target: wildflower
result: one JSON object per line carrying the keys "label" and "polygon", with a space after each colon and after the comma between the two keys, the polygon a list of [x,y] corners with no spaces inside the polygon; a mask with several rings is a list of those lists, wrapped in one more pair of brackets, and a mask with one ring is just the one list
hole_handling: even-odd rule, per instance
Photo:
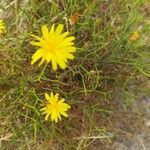
{"label": "wildflower", "polygon": [[4,33],[6,29],[4,21],[0,19],[0,34]]}
{"label": "wildflower", "polygon": [[52,91],[50,95],[50,96],[46,93],[45,92],[45,97],[48,102],[45,107],[40,110],[45,112],[42,113],[45,114],[46,114],[45,119],[46,120],[48,120],[48,118],[51,114],[51,120],[57,122],[58,122],[58,119],[61,120],[61,115],[65,116],[63,117],[68,117],[68,116],[66,112],[70,107],[71,106],[63,102],[66,100],[64,98],[60,100],[58,100],[59,93],[58,95],[58,92],[55,96]]}
{"label": "wildflower", "polygon": [[69,23],[70,21],[70,25],[74,25],[77,21],[81,15],[82,14],[80,14],[77,12],[75,12],[70,18]]}
{"label": "wildflower", "polygon": [[132,41],[136,41],[139,37],[139,33],[136,31],[134,32],[133,32],[129,40]]}
{"label": "wildflower", "polygon": [[74,36],[69,36],[68,38],[69,32],[66,32],[62,33],[63,27],[62,23],[58,25],[56,29],[55,30],[54,23],[49,31],[46,25],[43,25],[42,27],[42,31],[43,37],[39,37],[35,35],[31,35],[34,37],[38,40],[38,42],[32,41],[31,44],[36,46],[40,47],[33,55],[31,64],[33,64],[38,60],[41,58],[41,63],[40,61],[39,66],[44,62],[46,61],[47,63],[51,62],[53,71],[54,70],[57,70],[57,65],[59,65],[61,69],[65,69],[67,66],[68,59],[71,59],[71,61],[74,57],[72,53],[74,53],[76,50],[73,40],[75,39]]}

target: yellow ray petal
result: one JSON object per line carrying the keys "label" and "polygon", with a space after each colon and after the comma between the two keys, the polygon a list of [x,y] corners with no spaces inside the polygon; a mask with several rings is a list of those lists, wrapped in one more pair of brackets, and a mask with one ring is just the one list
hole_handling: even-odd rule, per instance
{"label": "yellow ray petal", "polygon": [[43,57],[38,65],[39,66],[40,66],[44,63],[45,59]]}
{"label": "yellow ray petal", "polygon": [[68,117],[67,113],[65,112],[61,112],[61,113],[64,117]]}
{"label": "yellow ray petal", "polygon": [[51,37],[54,33],[54,31],[55,25],[53,24],[50,30],[49,34]]}
{"label": "yellow ray petal", "polygon": [[57,35],[61,34],[62,31],[64,26],[61,24],[60,23],[56,29],[55,34]]}
{"label": "yellow ray petal", "polygon": [[53,58],[52,63],[52,68],[54,71],[57,70],[57,63]]}
{"label": "yellow ray petal", "polygon": [[43,42],[43,39],[40,37],[33,34],[31,36],[37,39],[38,41]]}
{"label": "yellow ray petal", "polygon": [[62,99],[58,102],[60,104],[64,102],[66,100],[64,98]]}
{"label": "yellow ray petal", "polygon": [[45,39],[49,38],[49,33],[48,29],[46,25],[43,25],[42,28],[42,33]]}
{"label": "yellow ray petal", "polygon": [[35,52],[37,53],[34,53],[32,57],[32,61],[31,64],[33,64],[39,59],[43,56],[41,56],[42,54],[42,50],[40,49]]}
{"label": "yellow ray petal", "polygon": [[48,118],[50,114],[51,113],[47,113],[45,117],[45,120],[48,120]]}
{"label": "yellow ray petal", "polygon": [[45,93],[45,99],[49,101],[50,100],[50,96],[47,94],[49,93]]}
{"label": "yellow ray petal", "polygon": [[72,60],[73,58],[74,60],[74,56],[71,54],[68,53],[64,56],[67,58]]}
{"label": "yellow ray petal", "polygon": [[61,61],[58,62],[59,65],[61,69],[65,69],[67,66],[65,62],[61,60]]}
{"label": "yellow ray petal", "polygon": [[69,35],[69,32],[63,32],[65,33],[61,34],[61,38],[63,38],[63,39]]}
{"label": "yellow ray petal", "polygon": [[42,45],[42,43],[40,42],[31,41],[30,43],[35,46],[37,46],[41,47]]}

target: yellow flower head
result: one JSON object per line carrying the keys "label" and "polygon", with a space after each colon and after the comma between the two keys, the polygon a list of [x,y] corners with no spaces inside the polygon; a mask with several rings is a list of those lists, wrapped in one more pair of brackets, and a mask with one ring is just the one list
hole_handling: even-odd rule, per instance
{"label": "yellow flower head", "polygon": [[5,24],[3,20],[0,20],[0,34],[4,33],[6,29]]}
{"label": "yellow flower head", "polygon": [[72,53],[74,53],[76,50],[73,40],[75,39],[74,36],[69,36],[68,38],[69,32],[66,32],[62,33],[63,27],[62,23],[58,25],[56,29],[54,23],[49,31],[46,25],[43,25],[42,28],[42,37],[37,37],[39,36],[31,35],[34,37],[38,40],[38,42],[32,41],[31,44],[39,47],[39,48],[33,55],[31,64],[33,64],[38,60],[41,58],[41,63],[40,61],[39,66],[44,62],[46,61],[47,63],[51,62],[53,71],[54,70],[57,70],[57,65],[61,66],[60,67],[60,68],[65,69],[67,66],[67,59],[71,59],[71,61],[74,57]]}
{"label": "yellow flower head", "polygon": [[139,38],[139,34],[136,30],[135,33],[134,31],[129,40],[131,41],[135,41]]}
{"label": "yellow flower head", "polygon": [[55,96],[52,91],[50,95],[50,96],[46,93],[45,92],[45,97],[48,102],[45,107],[40,110],[45,112],[42,113],[45,114],[46,114],[45,119],[46,120],[48,120],[49,115],[50,116],[52,121],[58,122],[58,119],[61,120],[61,115],[65,116],[63,117],[68,117],[67,113],[66,112],[70,107],[70,105],[69,105],[65,103],[64,104],[65,99],[58,100],[59,93],[58,95],[58,92]]}

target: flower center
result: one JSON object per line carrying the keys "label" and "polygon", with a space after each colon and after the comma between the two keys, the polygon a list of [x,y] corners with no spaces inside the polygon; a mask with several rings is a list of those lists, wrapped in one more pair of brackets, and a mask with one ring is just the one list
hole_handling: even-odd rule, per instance
{"label": "flower center", "polygon": [[54,103],[52,107],[53,111],[58,112],[58,106],[55,102],[55,105]]}
{"label": "flower center", "polygon": [[55,55],[58,48],[58,44],[57,40],[53,41],[55,40],[51,41],[45,41],[45,45],[44,45],[46,52],[47,53],[51,53]]}

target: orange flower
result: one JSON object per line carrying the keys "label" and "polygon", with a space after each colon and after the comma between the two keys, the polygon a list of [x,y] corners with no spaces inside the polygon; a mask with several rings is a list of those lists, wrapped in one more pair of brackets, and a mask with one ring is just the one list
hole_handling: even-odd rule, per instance
{"label": "orange flower", "polygon": [[75,12],[71,17],[70,15],[69,23],[70,21],[70,25],[74,25],[77,21],[81,15],[82,14],[80,14],[77,12]]}
{"label": "orange flower", "polygon": [[139,33],[136,31],[134,32],[133,32],[129,40],[132,41],[136,41],[139,37]]}

